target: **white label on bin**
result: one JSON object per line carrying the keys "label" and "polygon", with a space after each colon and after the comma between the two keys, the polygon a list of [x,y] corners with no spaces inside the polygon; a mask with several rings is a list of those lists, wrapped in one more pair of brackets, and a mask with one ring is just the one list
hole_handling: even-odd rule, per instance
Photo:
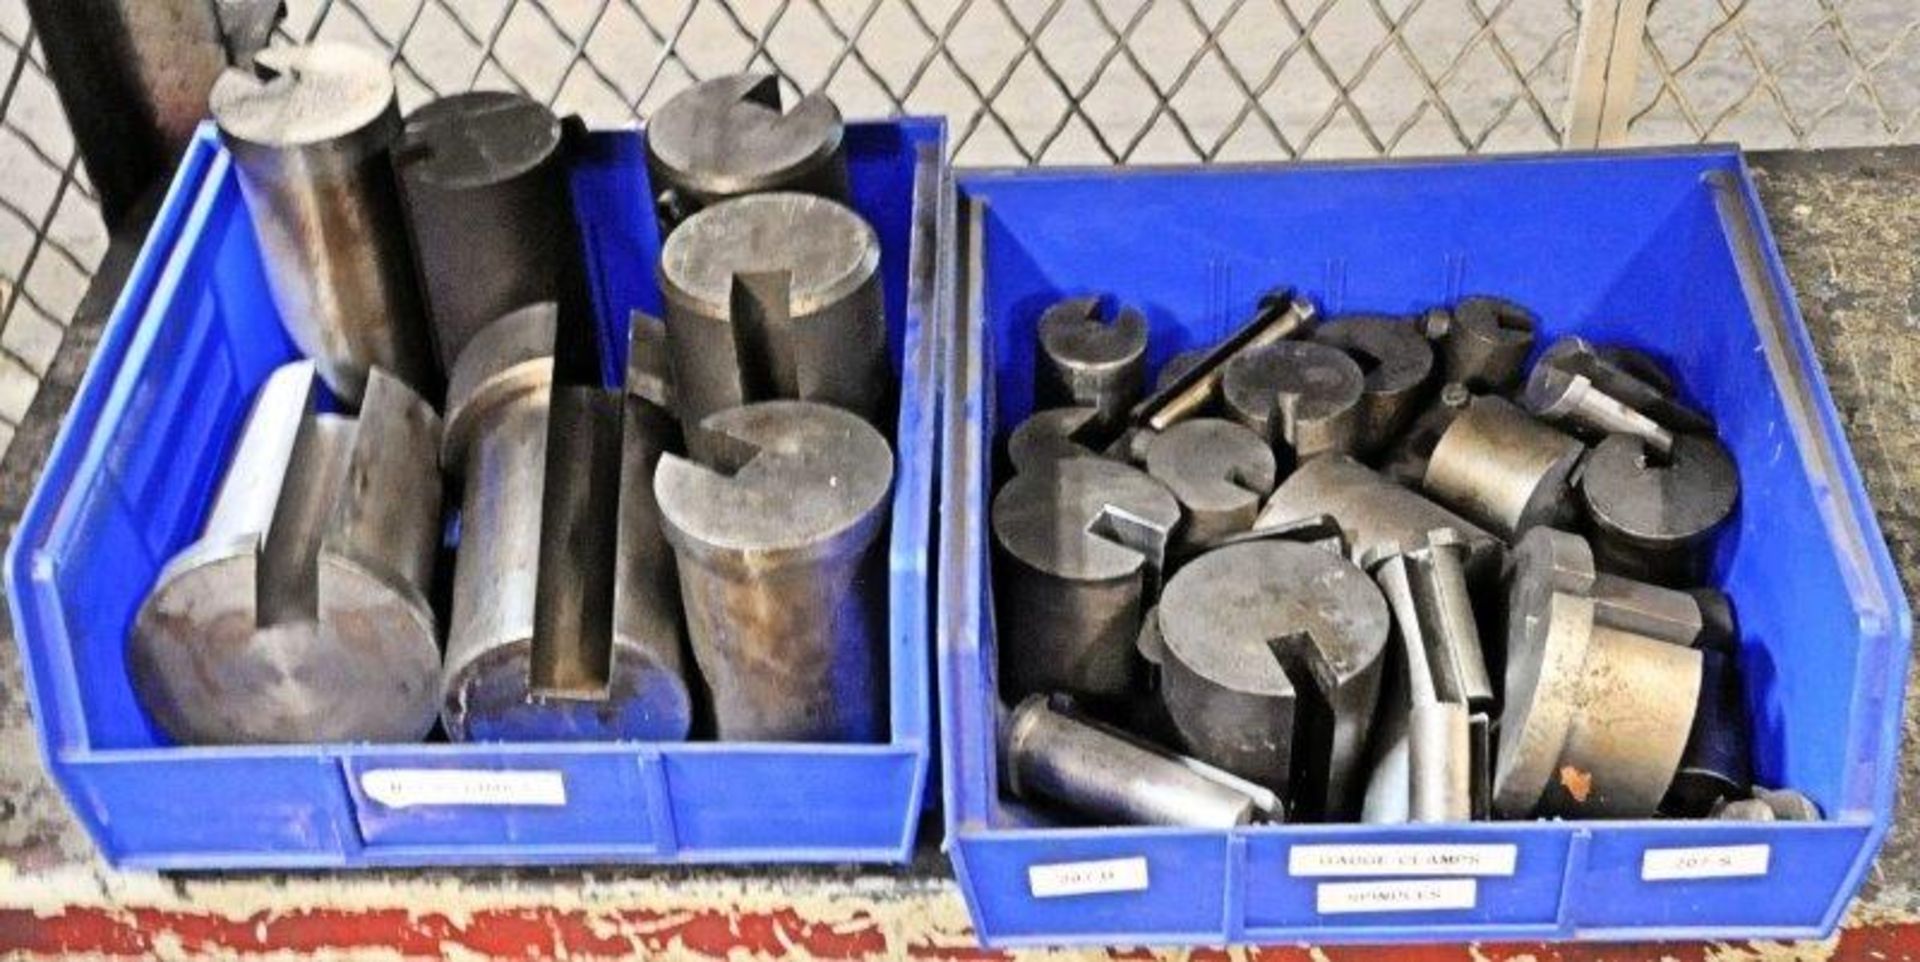
{"label": "white label on bin", "polygon": [[1366,882],[1324,882],[1317,886],[1317,911],[1322,914],[1382,913],[1412,911],[1461,910],[1474,908],[1477,901],[1477,879],[1420,879]]}
{"label": "white label on bin", "polygon": [[1770,845],[1764,844],[1658,849],[1649,849],[1644,852],[1641,874],[1643,881],[1754,877],[1768,875],[1770,864]]}
{"label": "white label on bin", "polygon": [[1396,877],[1455,876],[1506,877],[1515,874],[1518,846],[1511,844],[1349,844],[1345,845],[1293,845],[1289,851],[1289,875],[1296,877]]}
{"label": "white label on bin", "polygon": [[1143,891],[1149,887],[1148,864],[1144,856],[1113,859],[1028,866],[1030,894],[1036,898],[1049,898],[1092,894]]}
{"label": "white label on bin", "polygon": [[563,806],[567,803],[564,778],[562,772],[529,770],[509,771],[441,769],[379,769],[365,772],[361,777],[361,786],[366,795],[391,808],[422,806]]}

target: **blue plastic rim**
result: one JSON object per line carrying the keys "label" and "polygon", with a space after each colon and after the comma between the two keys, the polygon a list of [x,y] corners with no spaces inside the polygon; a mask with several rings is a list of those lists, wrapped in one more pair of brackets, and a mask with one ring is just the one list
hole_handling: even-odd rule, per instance
{"label": "blue plastic rim", "polygon": [[[903,861],[909,858],[925,791],[930,747],[928,568],[937,392],[933,320],[947,180],[943,121],[910,119],[848,126],[847,142],[853,203],[880,235],[890,353],[901,382],[890,539],[890,739],[879,744],[501,744],[354,746],[175,747],[151,729],[127,681],[123,645],[133,614],[166,559],[196,536],[255,389],[277,365],[295,356],[264,288],[258,246],[229,162],[209,128],[191,146],[110,319],[7,557],[7,589],[44,757],[76,813],[110,862],[151,868],[256,868],[498,863]],[[653,270],[659,246],[639,133],[620,132],[590,136],[573,179],[611,380],[623,370],[630,310],[661,311]],[[363,789],[366,776],[395,768],[554,773],[564,787],[564,805],[387,805]]]}
{"label": "blue plastic rim", "polygon": [[[984,171],[959,176],[955,315],[947,328],[939,633],[944,780],[949,846],[975,924],[989,944],[1817,937],[1833,931],[1890,823],[1911,618],[1740,154],[1730,148],[1470,160],[1119,171]],[[1566,332],[1649,350],[1673,366],[1690,401],[1712,413],[1741,470],[1742,506],[1714,550],[1713,577],[1737,605],[1760,782],[1806,790],[1830,817],[1821,823],[1634,822],[1513,822],[1447,826],[1267,826],[1230,831],[1068,828],[1000,798],[995,760],[995,658],[987,525],[993,450],[1032,408],[1034,333],[1041,310],[1060,296],[1106,292],[1145,311],[1151,322],[1150,365],[1223,336],[1270,286],[1294,283],[1330,311],[1410,312],[1477,292],[1510,296],[1541,313],[1544,343]],[[1320,845],[1359,846],[1391,867],[1332,878],[1306,859]],[[1417,909],[1339,912],[1354,882],[1379,891],[1423,891]],[[1475,845],[1480,871],[1463,882],[1426,861],[1434,845]],[[1063,871],[1096,891],[1056,895]],[[1660,879],[1677,862],[1706,877]]]}

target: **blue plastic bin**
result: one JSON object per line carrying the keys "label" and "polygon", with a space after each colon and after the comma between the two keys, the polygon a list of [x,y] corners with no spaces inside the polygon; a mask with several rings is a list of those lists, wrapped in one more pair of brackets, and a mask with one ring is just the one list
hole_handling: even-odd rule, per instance
{"label": "blue plastic bin", "polygon": [[[1713,149],[1433,162],[1342,163],[1260,168],[962,173],[961,218],[979,203],[978,230],[960,230],[960,308],[948,334],[939,626],[948,843],[975,924],[989,944],[1818,937],[1834,929],[1890,824],[1910,617],[1739,152]],[[1228,831],[1062,827],[1000,797],[994,743],[995,665],[987,530],[991,456],[998,439],[1030,412],[1037,318],[1059,296],[1107,291],[1145,311],[1152,324],[1150,362],[1217,340],[1252,311],[1257,294],[1279,282],[1299,285],[1330,311],[1411,311],[1481,291],[1511,296],[1541,313],[1544,339],[1568,332],[1648,349],[1674,365],[1690,400],[1712,413],[1742,472],[1743,504],[1714,552],[1712,575],[1738,605],[1760,781],[1808,791],[1830,817],[1821,823],[1631,822],[1508,822],[1449,826],[1267,826]]]}
{"label": "blue plastic bin", "polygon": [[[901,386],[890,554],[891,739],[883,744],[467,744],[174,747],[153,729],[137,705],[124,664],[125,638],[137,606],[164,562],[197,534],[256,387],[294,353],[267,296],[254,232],[229,161],[208,129],[191,146],[107,328],[8,554],[7,588],[44,756],[71,805],[110,862],[124,866],[195,868],[590,862],[903,861],[909,857],[923,799],[930,747],[928,566],[937,385],[932,321],[945,179],[945,126],[937,119],[849,125],[847,142],[854,202],[880,234],[890,346]],[[612,376],[623,370],[629,310],[661,310],[654,271],[659,246],[639,133],[592,136],[573,181]],[[563,805],[386,805],[365,789],[366,779],[399,768],[547,774],[506,776],[562,785]]]}

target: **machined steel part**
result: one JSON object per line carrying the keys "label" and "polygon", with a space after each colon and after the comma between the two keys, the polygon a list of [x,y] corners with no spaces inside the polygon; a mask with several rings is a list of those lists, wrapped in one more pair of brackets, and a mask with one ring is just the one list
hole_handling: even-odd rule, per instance
{"label": "machined steel part", "polygon": [[1448,528],[1429,532],[1422,540],[1396,550],[1376,548],[1374,556],[1360,559],[1361,565],[1373,573],[1394,608],[1402,640],[1421,647],[1420,659],[1428,674],[1420,686],[1433,688],[1433,699],[1466,706],[1471,713],[1491,712],[1498,697],[1489,675],[1466,576],[1471,549],[1458,533]]}
{"label": "machined steel part", "polygon": [[1660,807],[1661,814],[1672,817],[1699,818],[1708,816],[1720,801],[1746,798],[1752,791],[1752,735],[1740,677],[1733,656],[1708,649],[1702,652],[1702,684],[1699,707],[1676,775]]}
{"label": "machined steel part", "polygon": [[1423,543],[1431,531],[1449,529],[1457,533],[1468,549],[1468,577],[1478,583],[1499,573],[1506,547],[1490,533],[1411,489],[1401,485],[1343,455],[1329,455],[1309,461],[1285,480],[1266,504],[1254,524],[1255,531],[1273,528],[1328,514],[1338,522],[1354,558],[1375,557],[1399,550],[1399,546]]}
{"label": "machined steel part", "polygon": [[1580,442],[1532,418],[1510,402],[1496,395],[1475,398],[1466,410],[1454,419],[1432,452],[1421,488],[1437,500],[1510,541],[1534,526],[1561,524],[1573,515],[1574,503],[1569,483],[1586,450]]}
{"label": "machined steel part", "polygon": [[259,241],[270,294],[291,337],[336,395],[356,406],[362,398],[370,368],[382,367],[426,397],[438,396],[439,376],[428,341],[391,160],[391,149],[402,129],[391,72],[385,59],[346,43],[325,43],[261,50],[250,69],[226,69],[214,85],[209,106],[234,165]]}
{"label": "machined steel part", "polygon": [[1358,812],[1364,752],[1379,694],[1391,623],[1387,605],[1370,579],[1349,561],[1305,544],[1270,540],[1217,548],[1189,562],[1168,582],[1156,614],[1161,640],[1160,693],[1188,751],[1200,759],[1281,793],[1294,820],[1337,820]]}
{"label": "machined steel part", "polygon": [[701,458],[711,454],[705,420],[716,412],[765,400],[804,400],[837,406],[880,426],[890,390],[886,326],[879,275],[879,242],[873,229],[854,211],[832,200],[799,193],[765,193],[734,199],[704,210],[685,221],[665,242],[658,273],[667,310],[665,335],[671,362],[675,403],[691,452]]}
{"label": "machined steel part", "polygon": [[1031,415],[1014,430],[1008,439],[1008,458],[1016,473],[1029,472],[1068,458],[1096,456],[1099,433],[1096,410],[1088,407],[1064,407],[1037,411]]}
{"label": "machined steel part", "polygon": [[1289,289],[1281,289],[1264,295],[1260,300],[1254,316],[1225,339],[1210,348],[1180,376],[1169,381],[1164,377],[1154,392],[1133,408],[1128,417],[1135,426],[1155,431],[1163,430],[1184,419],[1197,416],[1217,398],[1226,367],[1241,352],[1297,337],[1309,331],[1318,315],[1318,310],[1311,301]]}
{"label": "machined steel part", "polygon": [[1753,798],[1724,801],[1716,806],[1711,813],[1713,818],[1730,821],[1819,821],[1822,817],[1818,805],[1801,792],[1789,789],[1773,790],[1755,786]]}
{"label": "machined steel part", "polygon": [[1455,418],[1471,404],[1474,395],[1462,384],[1452,382],[1441,386],[1433,401],[1414,415],[1402,432],[1387,445],[1377,458],[1380,471],[1394,480],[1418,489],[1425,476],[1432,452]]}
{"label": "machined steel part", "polygon": [[1536,363],[1536,368],[1544,366],[1585,378],[1601,392],[1661,425],[1676,432],[1714,434],[1713,420],[1696,410],[1674,399],[1676,384],[1655,358],[1634,349],[1616,346],[1597,347],[1579,336],[1565,336],[1550,344]]}
{"label": "machined steel part", "polygon": [[674,570],[650,484],[656,464],[679,440],[670,416],[637,398],[594,387],[555,384],[554,356],[558,308],[550,302],[508,313],[471,340],[452,373],[443,461],[464,489],[447,657],[441,680],[441,721],[452,740],[678,740],[688,737],[693,714]]}
{"label": "machined steel part", "polygon": [[1579,536],[1545,527],[1532,529],[1516,548],[1516,571],[1510,597],[1507,664],[1494,805],[1504,817],[1635,818],[1653,816],[1673,781],[1692,729],[1702,683],[1702,653],[1636,629],[1642,626],[1617,616],[1622,609],[1595,600],[1596,574],[1590,549]]}
{"label": "machined steel part", "polygon": [[1415,413],[1436,367],[1433,348],[1412,319],[1383,315],[1347,315],[1331,320],[1314,331],[1313,341],[1343,350],[1358,364],[1364,376],[1363,416],[1358,449],[1363,452],[1377,451],[1396,437]]}
{"label": "machined steel part", "polygon": [[1079,714],[1066,697],[1035,694],[1021,700],[1005,722],[1002,755],[1007,788],[1015,797],[1059,806],[1094,824],[1230,828],[1255,822],[1283,820],[1283,812],[1277,794],[1198,760],[1173,753]]}
{"label": "machined steel part", "polygon": [[1438,680],[1439,670],[1429,653],[1445,646],[1432,636],[1443,630],[1432,618],[1433,608],[1422,606],[1421,587],[1415,587],[1414,564],[1406,554],[1387,555],[1373,566],[1372,574],[1392,612],[1397,629],[1400,674],[1389,688],[1397,694],[1389,710],[1400,714],[1407,746],[1407,821],[1421,823],[1468,821],[1472,815],[1473,756],[1470,711],[1466,699],[1443,695]]}
{"label": "machined steel part", "polygon": [[430,333],[442,370],[451,371],[468,341],[505,314],[524,306],[552,301],[563,305],[571,351],[593,351],[594,329],[586,296],[582,247],[569,184],[571,140],[562,121],[540,102],[516,93],[479,90],[436,99],[409,115],[393,155]]}
{"label": "machined steel part", "polygon": [[1146,319],[1137,309],[1121,305],[1109,320],[1103,319],[1100,297],[1075,297],[1050,306],[1039,320],[1035,408],[1076,406],[1094,409],[1098,430],[1114,434],[1122,427],[1129,411],[1145,390],[1145,356],[1148,332]]}
{"label": "machined steel part", "polygon": [[1227,365],[1220,385],[1225,412],[1289,456],[1290,466],[1329,452],[1348,452],[1357,448],[1363,427],[1364,376],[1358,364],[1342,350],[1312,341],[1280,341],[1240,352]]}
{"label": "machined steel part", "polygon": [[697,212],[727,199],[755,193],[786,191],[813,194],[845,203],[849,196],[843,122],[836,104],[822,93],[809,94],[785,109],[777,75],[735,74],[700,82],[673,97],[652,114],[647,123],[647,166],[663,236]]}
{"label": "machined steel part", "polygon": [[1165,483],[1181,505],[1185,520],[1176,539],[1174,553],[1182,558],[1193,555],[1230,535],[1249,530],[1265,498],[1271,494],[1276,480],[1276,464],[1271,448],[1248,428],[1224,419],[1200,418],[1184,421],[1152,437],[1146,444],[1145,468],[1149,474]]}
{"label": "machined steel part", "polygon": [[1635,438],[1621,436],[1607,438],[1588,457],[1577,486],[1595,534],[1594,550],[1608,568],[1641,578],[1674,585],[1697,581],[1705,543],[1732,514],[1739,495],[1739,471],[1724,447],[1705,435],[1678,435],[1670,455],[1663,458],[1646,452]]}
{"label": "machined steel part", "polygon": [[436,457],[442,425],[429,404],[378,368],[370,372],[359,418],[315,413],[317,369],[313,362],[297,362],[275,370],[258,393],[200,538],[169,561],[139,610],[127,650],[133,688],[156,725],[183,744],[406,742],[422,739],[433,726],[440,655],[428,592],[441,530],[441,486]]}
{"label": "machined steel part", "polygon": [[1611,434],[1622,434],[1637,438],[1649,449],[1663,455],[1671,452],[1675,434],[1650,417],[1636,410],[1596,385],[1586,375],[1573,373],[1551,365],[1537,364],[1529,377],[1521,397],[1522,404],[1536,416],[1588,438],[1599,438]]}
{"label": "machined steel part", "polygon": [[719,738],[724,740],[872,742],[885,738],[888,724],[886,551],[881,550],[895,465],[887,440],[867,422],[844,410],[807,401],[760,402],[710,415],[702,427],[719,443],[699,461],[666,454],[655,473],[656,493],[677,560],[692,650],[710,689]]}
{"label": "machined steel part", "polygon": [[1461,299],[1451,311],[1431,310],[1423,319],[1424,333],[1438,345],[1445,381],[1462,383],[1477,391],[1502,392],[1519,385],[1539,326],[1539,318],[1522,305],[1498,297],[1472,296]]}
{"label": "machined steel part", "polygon": [[1102,459],[1082,458],[1059,461],[1046,470],[1017,475],[994,497],[991,520],[997,549],[995,593],[1002,696],[1013,701],[1034,693],[1061,692],[1094,700],[1123,698],[1134,689],[1137,672],[1135,649],[1144,612],[1152,603],[1182,511],[1165,484],[1136,468]]}

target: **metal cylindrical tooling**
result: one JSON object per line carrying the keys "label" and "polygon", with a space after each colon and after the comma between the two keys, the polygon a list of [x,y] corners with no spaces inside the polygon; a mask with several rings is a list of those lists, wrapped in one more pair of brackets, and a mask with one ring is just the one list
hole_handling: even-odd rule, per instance
{"label": "metal cylindrical tooling", "polygon": [[1223,537],[1250,529],[1264,499],[1272,492],[1277,471],[1272,451],[1262,439],[1243,426],[1222,419],[1203,418],[1184,421],[1149,439],[1144,463],[1149,474],[1165,483],[1184,510],[1185,521],[1176,539],[1175,554],[1184,558],[1218,542]]}
{"label": "metal cylindrical tooling", "polygon": [[1415,415],[1403,432],[1387,446],[1378,459],[1380,471],[1394,480],[1411,487],[1418,488],[1425,476],[1432,452],[1455,418],[1470,405],[1473,395],[1464,385],[1455,382],[1443,385],[1432,403]]}
{"label": "metal cylindrical tooling", "polygon": [[1468,574],[1475,582],[1498,573],[1506,551],[1503,544],[1490,533],[1428,499],[1343,455],[1331,455],[1308,462],[1281,484],[1255,521],[1255,530],[1277,527],[1321,515],[1331,515],[1340,525],[1354,558],[1394,552],[1401,545],[1422,543],[1429,532],[1441,529],[1455,530],[1468,547]]}
{"label": "metal cylindrical tooling", "polygon": [[667,335],[677,408],[692,454],[707,456],[708,433],[703,426],[708,415],[734,407],[767,400],[796,399],[837,406],[879,425],[890,390],[885,316],[879,277],[879,242],[873,229],[853,211],[831,200],[794,192],[747,196],[710,207],[684,222],[665,242],[658,273],[667,309]]}
{"label": "metal cylindrical tooling", "polygon": [[433,726],[440,659],[434,616],[426,594],[441,530],[440,480],[436,456],[442,425],[429,404],[379,369],[371,371],[359,418],[314,413],[317,367],[304,361],[281,367],[262,386],[200,538],[168,562],[138,612],[127,653],[134,688],[152,719],[176,741],[189,744],[399,742],[420,740]]}
{"label": "metal cylindrical tooling", "polygon": [[1677,773],[1660,807],[1661,814],[1672,817],[1697,818],[1707,817],[1721,800],[1745,798],[1752,790],[1751,731],[1740,678],[1732,658],[1718,651],[1703,651],[1701,699]]}
{"label": "metal cylindrical tooling", "polygon": [[1000,490],[993,502],[992,525],[998,553],[995,592],[1002,695],[1011,700],[1042,692],[1063,692],[1094,699],[1117,699],[1132,691],[1136,674],[1135,648],[1143,612],[1154,594],[1173,533],[1181,518],[1179,504],[1164,484],[1139,469],[1097,458],[1058,461],[1051,470],[1018,475]]}
{"label": "metal cylindrical tooling", "polygon": [[1365,379],[1357,363],[1339,349],[1313,342],[1283,341],[1243,351],[1227,364],[1221,385],[1223,403],[1228,415],[1291,456],[1293,465],[1325,453],[1351,451],[1358,445],[1363,424],[1362,407]]}
{"label": "metal cylindrical tooling", "polygon": [[[562,123],[545,105],[517,93],[476,91],[439,98],[410,114],[393,154],[429,329],[442,370],[451,371],[469,340],[511,310],[542,302],[585,303],[581,242],[573,214],[568,149]],[[584,323],[571,334],[591,347],[594,332]],[[583,312],[562,311],[569,318]]]}
{"label": "metal cylindrical tooling", "polygon": [[555,385],[553,356],[558,308],[550,302],[511,312],[470,340],[450,378],[444,463],[463,483],[464,494],[446,663],[441,682],[443,726],[452,740],[677,740],[688,736],[693,712],[673,570],[650,489],[653,467],[678,436],[669,417],[602,389]]}
{"label": "metal cylindrical tooling", "polygon": [[710,688],[719,737],[724,740],[811,741],[869,741],[884,738],[887,729],[886,636],[886,554],[881,548],[895,464],[885,437],[864,421],[841,409],[809,402],[781,401],[755,404],[710,415],[703,426],[719,443],[715,454],[695,462],[669,453],[660,462],[654,486],[676,556],[693,653]]}
{"label": "metal cylindrical tooling", "polygon": [[1314,332],[1313,341],[1343,350],[1360,366],[1364,376],[1363,414],[1359,450],[1375,452],[1392,440],[1412,417],[1435,368],[1434,349],[1410,319],[1378,315],[1349,315],[1329,321]]}
{"label": "metal cylindrical tooling", "polygon": [[1153,394],[1142,401],[1129,413],[1129,420],[1138,427],[1159,432],[1186,418],[1197,416],[1215,400],[1227,365],[1242,352],[1295,337],[1309,330],[1318,314],[1315,304],[1291,290],[1283,289],[1261,296],[1255,315],[1225,339],[1204,351],[1200,359],[1178,377],[1157,386]]}
{"label": "metal cylindrical tooling", "polygon": [[272,300],[291,337],[337,395],[354,405],[360,402],[371,367],[383,367],[425,396],[438,394],[438,376],[427,337],[390,158],[401,125],[391,73],[384,58],[350,45],[325,43],[260,51],[252,70],[229,69],[215,82],[210,109],[230,153],[257,233]]}
{"label": "metal cylindrical tooling", "polygon": [[1769,822],[1776,820],[1773,809],[1763,801],[1756,799],[1740,799],[1725,801],[1715,808],[1712,817],[1719,820],[1736,821]]}
{"label": "metal cylindrical tooling", "polygon": [[762,192],[785,191],[812,194],[843,202],[849,197],[842,117],[834,102],[821,93],[806,95],[784,111],[778,76],[770,74],[734,74],[701,82],[673,97],[653,113],[647,124],[647,165],[663,236],[700,210],[731,198]]}
{"label": "metal cylindrical tooling", "polygon": [[1438,343],[1445,381],[1462,383],[1475,390],[1498,392],[1518,386],[1539,325],[1537,316],[1519,304],[1498,297],[1474,296],[1461,299],[1451,312],[1431,310],[1422,321],[1427,336]]}
{"label": "metal cylindrical tooling", "polygon": [[1549,365],[1541,364],[1535,366],[1523,392],[1522,403],[1536,416],[1589,437],[1622,434],[1636,437],[1650,449],[1664,455],[1671,451],[1674,434],[1655,421],[1602,390],[1584,375],[1573,374]]}
{"label": "metal cylindrical tooling", "polygon": [[1697,580],[1705,541],[1730,516],[1739,497],[1739,475],[1731,458],[1717,441],[1702,435],[1679,435],[1667,458],[1650,457],[1635,439],[1622,436],[1608,438],[1589,455],[1577,487],[1595,532],[1595,552],[1609,568],[1636,577],[1675,585]]}
{"label": "metal cylindrical tooling", "polygon": [[1538,421],[1503,398],[1488,396],[1476,398],[1452,423],[1432,452],[1422,487],[1431,497],[1509,540],[1536,526],[1559,524],[1573,513],[1570,479],[1586,449],[1579,442]]}
{"label": "metal cylindrical tooling", "polygon": [[1755,786],[1753,790],[1754,797],[1770,809],[1777,821],[1819,821],[1822,817],[1819,807],[1814,801],[1802,792],[1792,789],[1771,789]]}
{"label": "metal cylindrical tooling", "polygon": [[1382,586],[1395,610],[1403,639],[1421,646],[1421,657],[1437,700],[1466,706],[1470,712],[1489,711],[1496,699],[1471,601],[1466,571],[1471,549],[1452,529],[1438,529],[1402,551],[1361,560],[1363,566],[1373,570],[1377,581],[1385,576],[1406,584],[1407,617],[1403,617],[1395,591],[1382,580]]}
{"label": "metal cylindrical tooling", "polygon": [[1086,407],[1065,407],[1038,411],[1031,415],[1014,430],[1008,441],[1008,458],[1016,472],[1028,472],[1068,458],[1095,456],[1095,423],[1098,412]]}
{"label": "metal cylindrical tooling", "polygon": [[1061,697],[1036,694],[1023,699],[1006,722],[1003,756],[1007,788],[1015,797],[1057,804],[1097,824],[1229,828],[1282,817],[1279,801],[1273,793],[1192,758],[1182,757],[1074,714]]}
{"label": "metal cylindrical tooling", "polygon": [[1398,627],[1400,677],[1391,688],[1400,704],[1393,707],[1405,717],[1400,729],[1406,741],[1407,820],[1419,823],[1465,821],[1471,818],[1472,755],[1468,704],[1463,700],[1444,698],[1436,681],[1436,667],[1429,656],[1437,626],[1422,609],[1413,571],[1418,565],[1405,554],[1394,554],[1377,561],[1372,572]]}
{"label": "metal cylindrical tooling", "polygon": [[1559,339],[1547,348],[1536,364],[1586,378],[1599,391],[1659,424],[1681,433],[1714,433],[1714,423],[1703,414],[1673,399],[1676,384],[1654,358],[1631,348],[1617,347],[1597,347],[1581,337],[1568,336]]}
{"label": "metal cylindrical tooling", "polygon": [[1609,607],[1591,598],[1595,580],[1592,553],[1582,538],[1555,529],[1535,528],[1519,543],[1509,607],[1508,661],[1494,800],[1500,814],[1507,817],[1630,818],[1652,816],[1666,794],[1678,768],[1693,725],[1702,681],[1701,652],[1624,628],[1612,621]]}
{"label": "metal cylindrical tooling", "polygon": [[1122,306],[1109,322],[1101,319],[1101,300],[1097,297],[1068,298],[1048,308],[1039,321],[1035,407],[1080,406],[1094,409],[1099,431],[1117,433],[1132,406],[1139,401],[1145,385],[1146,318],[1134,308]]}
{"label": "metal cylindrical tooling", "polygon": [[1377,702],[1391,625],[1387,605],[1370,579],[1350,562],[1309,545],[1274,540],[1230,545],[1210,551],[1185,565],[1167,584],[1156,613],[1162,643],[1161,694],[1188,750],[1200,759],[1280,792],[1296,820],[1340,819],[1358,810],[1363,755]]}

